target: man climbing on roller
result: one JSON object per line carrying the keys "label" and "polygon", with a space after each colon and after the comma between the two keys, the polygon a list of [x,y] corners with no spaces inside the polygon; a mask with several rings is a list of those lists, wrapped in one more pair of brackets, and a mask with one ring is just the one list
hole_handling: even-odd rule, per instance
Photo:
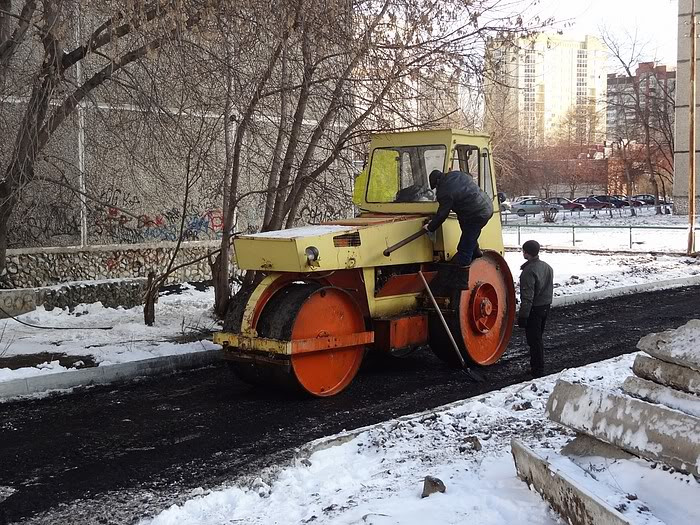
{"label": "man climbing on roller", "polygon": [[492,200],[474,181],[470,175],[461,171],[451,171],[445,174],[439,170],[435,170],[430,173],[429,178],[430,188],[436,190],[436,195],[439,205],[437,213],[424,228],[430,233],[435,232],[446,219],[452,210],[456,213],[462,233],[453,262],[462,267],[468,266],[474,258],[481,256],[481,252],[478,245],[478,238],[482,229],[490,219],[493,214],[493,207]]}

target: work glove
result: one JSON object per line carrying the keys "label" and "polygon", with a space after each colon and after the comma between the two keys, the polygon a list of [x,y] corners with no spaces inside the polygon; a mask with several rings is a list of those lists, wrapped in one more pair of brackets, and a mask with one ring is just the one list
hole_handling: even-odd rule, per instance
{"label": "work glove", "polygon": [[523,317],[519,317],[517,323],[518,327],[521,328],[526,328],[527,324],[527,318]]}
{"label": "work glove", "polygon": [[425,224],[423,227],[426,231],[429,238],[430,238],[431,242],[435,243],[436,239],[436,232],[434,231],[430,231],[428,228],[428,224]]}

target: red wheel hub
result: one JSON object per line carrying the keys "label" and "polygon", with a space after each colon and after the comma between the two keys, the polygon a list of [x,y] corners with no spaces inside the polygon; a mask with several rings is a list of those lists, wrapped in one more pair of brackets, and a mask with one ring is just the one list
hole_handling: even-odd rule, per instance
{"label": "red wheel hub", "polygon": [[478,283],[472,292],[470,310],[471,316],[471,322],[475,330],[483,334],[488,333],[496,323],[498,316],[498,297],[495,287],[489,283]]}

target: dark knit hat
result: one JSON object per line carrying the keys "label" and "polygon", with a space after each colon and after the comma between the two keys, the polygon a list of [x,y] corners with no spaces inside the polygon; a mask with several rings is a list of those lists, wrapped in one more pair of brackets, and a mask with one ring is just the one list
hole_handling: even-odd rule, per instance
{"label": "dark knit hat", "polygon": [[540,250],[540,245],[537,241],[533,240],[527,240],[522,246],[522,250],[532,256],[537,256]]}
{"label": "dark knit hat", "polygon": [[429,176],[429,181],[430,187],[431,189],[435,189],[437,185],[439,180],[442,176],[443,175],[442,171],[436,169],[431,172]]}

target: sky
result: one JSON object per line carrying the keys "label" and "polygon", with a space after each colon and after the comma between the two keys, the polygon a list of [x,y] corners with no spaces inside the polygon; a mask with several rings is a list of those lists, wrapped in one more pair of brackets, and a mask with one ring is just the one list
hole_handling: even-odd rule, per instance
{"label": "sky", "polygon": [[557,27],[562,28],[565,35],[578,36],[586,34],[599,35],[601,27],[607,27],[609,32],[620,38],[637,33],[639,42],[644,43],[644,59],[653,60],[670,65],[675,64],[677,51],[677,32],[678,0],[542,0],[540,9],[543,15],[556,17]]}

